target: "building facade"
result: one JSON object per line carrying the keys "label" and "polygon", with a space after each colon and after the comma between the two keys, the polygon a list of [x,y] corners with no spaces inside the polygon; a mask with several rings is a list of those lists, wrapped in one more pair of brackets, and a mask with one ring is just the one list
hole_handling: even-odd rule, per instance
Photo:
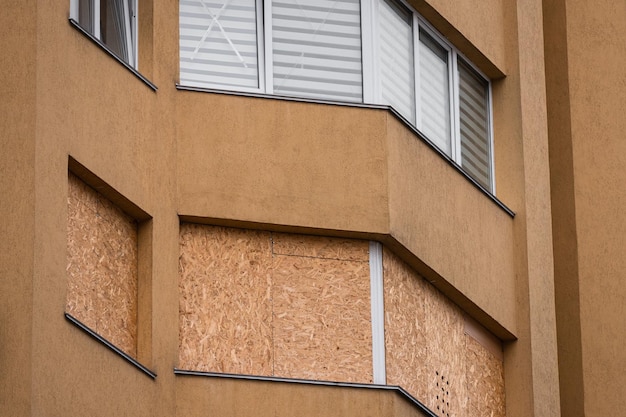
{"label": "building facade", "polygon": [[626,380],[624,258],[623,169],[626,102],[626,4],[618,2],[552,1],[282,0],[58,0],[5,2],[0,24],[2,52],[0,214],[1,218],[0,405],[9,416],[105,415],[180,416],[584,416],[617,415],[626,405],[618,389]]}

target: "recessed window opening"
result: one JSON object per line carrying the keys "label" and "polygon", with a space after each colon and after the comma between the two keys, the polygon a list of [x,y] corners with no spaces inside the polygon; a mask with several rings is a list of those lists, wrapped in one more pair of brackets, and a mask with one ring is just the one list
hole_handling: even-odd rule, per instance
{"label": "recessed window opening", "polygon": [[71,0],[71,6],[70,17],[82,27],[105,45],[122,60],[133,67],[137,67],[137,26],[136,22],[137,6],[137,0]]}
{"label": "recessed window opening", "polygon": [[490,82],[408,4],[400,0],[180,0],[180,83],[185,86],[359,103],[389,105],[486,190],[494,192],[491,116]]}

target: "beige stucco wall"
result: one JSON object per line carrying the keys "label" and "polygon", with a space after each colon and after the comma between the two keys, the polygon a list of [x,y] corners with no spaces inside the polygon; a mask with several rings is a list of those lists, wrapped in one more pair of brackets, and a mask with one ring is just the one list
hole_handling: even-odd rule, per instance
{"label": "beige stucco wall", "polygon": [[388,224],[384,143],[381,139],[385,133],[385,111],[318,104],[183,91],[178,93],[178,146],[179,210],[182,215],[240,220],[307,227],[378,233],[385,233]]}
{"label": "beige stucco wall", "polygon": [[555,223],[555,251],[557,255],[557,300],[559,323],[560,359],[562,406],[572,416],[590,416],[611,414],[626,407],[626,399],[622,396],[606,396],[605,386],[624,386],[626,329],[623,323],[626,295],[623,283],[626,263],[622,254],[626,229],[626,220],[622,207],[626,203],[624,166],[626,147],[624,140],[626,105],[626,87],[623,68],[626,63],[626,5],[621,2],[597,2],[567,1],[545,6],[552,21],[552,38],[546,40],[546,47],[555,51],[549,62],[549,72],[554,84],[550,109],[552,183],[554,212]]}
{"label": "beige stucco wall", "polygon": [[4,51],[0,58],[0,124],[2,131],[0,139],[0,227],[0,293],[2,298],[0,312],[0,366],[4,370],[0,379],[0,404],[12,404],[11,409],[17,415],[25,415],[29,412],[32,393],[31,382],[32,325],[33,303],[31,296],[33,289],[33,246],[35,238],[35,201],[33,195],[35,187],[35,114],[27,110],[35,108],[36,90],[32,80],[36,78],[35,21],[30,18],[36,11],[36,4],[12,3],[4,6],[4,11],[0,16],[0,48]]}

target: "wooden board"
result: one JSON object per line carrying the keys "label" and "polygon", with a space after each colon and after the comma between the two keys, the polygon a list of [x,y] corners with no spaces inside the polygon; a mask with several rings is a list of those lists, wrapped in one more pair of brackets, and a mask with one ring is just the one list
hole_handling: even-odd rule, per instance
{"label": "wooden board", "polygon": [[180,237],[180,344],[179,367],[197,370],[314,379],[371,382],[371,338],[369,284],[368,242],[257,231],[182,223]]}
{"label": "wooden board", "polygon": [[428,395],[428,382],[432,375],[427,367],[428,355],[426,340],[427,336],[425,319],[426,315],[424,302],[426,287],[426,283],[414,273],[412,269],[391,252],[384,248],[383,255],[385,331],[386,371],[388,384],[401,386],[422,402]]}
{"label": "wooden board", "polygon": [[293,255],[274,255],[274,318],[275,374],[279,376],[308,379],[359,382],[372,382],[372,349],[370,315],[369,259],[367,242],[325,238],[280,235],[275,237],[275,251],[278,241],[281,252]]}
{"label": "wooden board", "polygon": [[349,261],[369,262],[369,242],[360,240],[335,238],[281,233],[273,233],[272,237],[273,243],[272,251],[274,255],[285,255]]}
{"label": "wooden board", "polygon": [[466,365],[468,398],[467,411],[467,416],[478,417],[505,417],[505,408],[504,373],[502,360],[497,357],[475,339],[468,335],[465,336],[466,346]]}
{"label": "wooden board", "polygon": [[[491,353],[488,347],[483,346],[466,333],[466,321],[461,310],[396,256],[387,250],[383,251],[385,329],[387,384],[401,386],[441,417],[504,416],[504,385],[502,360]],[[474,329],[475,333],[487,332],[482,329]]]}
{"label": "wooden board", "polygon": [[[188,369],[309,379],[369,383],[372,379],[372,354],[368,241],[274,233],[203,225],[182,224],[180,238],[180,350],[179,367]],[[504,405],[502,362],[467,333],[465,317],[460,309],[391,252],[384,250],[383,257],[387,384],[401,386],[442,417],[471,417],[475,411],[499,417]],[[481,334],[484,329],[476,327],[471,334]]]}
{"label": "wooden board", "polygon": [[137,346],[137,222],[75,176],[70,174],[68,181],[68,225],[67,258],[68,291],[66,309],[72,315],[131,356],[136,356]]}
{"label": "wooden board", "polygon": [[465,365],[464,320],[460,309],[450,301],[434,287],[429,284],[426,288],[424,301],[426,314],[424,322],[427,336],[428,366],[428,389],[429,395],[424,399],[429,408],[442,417],[460,417],[465,415],[467,397]]}
{"label": "wooden board", "polygon": [[269,268],[271,264],[270,233],[228,228],[188,224],[183,223],[180,229],[179,287],[180,297],[179,367],[185,369],[243,374],[272,375],[271,305],[270,292],[272,283]]}

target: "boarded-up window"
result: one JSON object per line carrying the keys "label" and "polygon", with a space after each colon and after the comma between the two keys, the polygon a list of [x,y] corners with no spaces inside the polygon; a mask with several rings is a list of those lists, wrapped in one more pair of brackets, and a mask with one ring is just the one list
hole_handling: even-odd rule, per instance
{"label": "boarded-up window", "polygon": [[[505,417],[503,360],[500,342],[485,329],[476,324],[474,330],[468,331],[468,319],[460,309],[397,256],[388,250],[384,250],[383,257],[384,279],[385,338],[387,384],[401,386],[440,416],[472,417],[476,416]],[[476,339],[478,332],[493,342],[487,344]]]}
{"label": "boarded-up window", "polygon": [[67,253],[67,266],[68,286],[66,312],[131,356],[135,357],[137,352],[137,270],[138,248],[137,222],[104,197],[75,176],[70,173],[68,196]]}
{"label": "boarded-up window", "polygon": [[194,370],[310,379],[361,382],[372,382],[372,344],[371,339],[368,241],[317,237],[199,225],[182,224],[180,234],[179,288],[180,292],[180,339],[179,368]]}

